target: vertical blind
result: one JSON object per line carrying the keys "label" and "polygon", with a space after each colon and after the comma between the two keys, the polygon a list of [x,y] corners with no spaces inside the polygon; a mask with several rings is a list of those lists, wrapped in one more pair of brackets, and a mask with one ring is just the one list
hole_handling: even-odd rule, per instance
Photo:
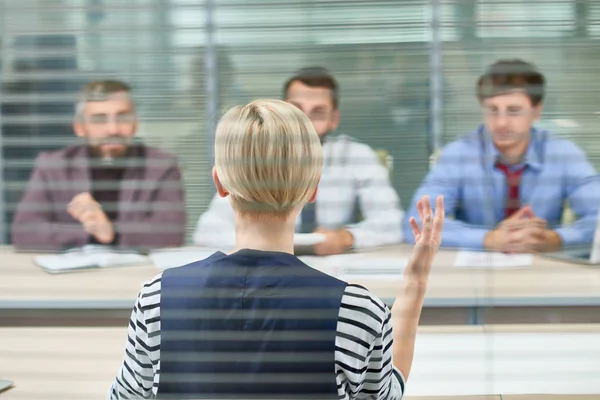
{"label": "vertical blind", "polygon": [[[190,234],[214,193],[210,176],[212,158],[210,121],[217,115],[207,115],[208,85],[207,61],[216,56],[215,103],[217,111],[258,97],[280,97],[282,84],[294,71],[304,66],[321,65],[331,70],[340,82],[342,122],[339,131],[387,152],[394,158],[393,182],[405,208],[427,170],[432,144],[432,96],[439,96],[442,106],[441,143],[447,142],[473,129],[481,119],[474,93],[475,79],[487,65],[501,57],[522,57],[537,64],[549,79],[548,92],[542,124],[576,141],[587,150],[596,167],[600,167],[600,141],[596,140],[598,77],[600,1],[448,0],[279,0],[128,0],[0,0],[0,67],[2,199],[0,208],[6,233],[38,152],[60,148],[75,141],[70,127],[76,90],[87,80],[105,78],[123,79],[132,85],[141,120],[139,135],[147,143],[176,153],[184,175]],[[442,40],[442,83],[439,93],[431,93],[432,40]],[[437,36],[432,30],[432,4],[439,5],[441,28]]]}

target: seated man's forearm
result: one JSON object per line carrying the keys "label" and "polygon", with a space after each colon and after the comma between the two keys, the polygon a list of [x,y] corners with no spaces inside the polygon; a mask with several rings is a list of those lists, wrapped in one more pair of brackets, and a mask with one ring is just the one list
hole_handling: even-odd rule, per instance
{"label": "seated man's forearm", "polygon": [[161,247],[182,246],[185,242],[185,217],[179,216],[167,222],[162,217],[160,220],[152,219],[141,221],[117,221],[114,223],[115,231],[119,238],[118,245],[124,247],[148,247],[152,248]]}
{"label": "seated man's forearm", "polygon": [[16,222],[12,228],[12,245],[20,249],[43,250],[59,250],[68,247],[76,247],[85,245],[90,237],[79,223],[58,223],[32,220],[28,222]]}

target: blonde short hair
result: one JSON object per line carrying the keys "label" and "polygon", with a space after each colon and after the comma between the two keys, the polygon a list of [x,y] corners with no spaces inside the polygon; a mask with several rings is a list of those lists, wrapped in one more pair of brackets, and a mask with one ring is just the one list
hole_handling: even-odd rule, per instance
{"label": "blonde short hair", "polygon": [[221,184],[230,195],[233,208],[239,213],[265,217],[286,218],[299,206],[303,206],[311,197],[319,182],[322,166],[322,150],[320,140],[311,122],[305,114],[296,107],[282,100],[255,100],[244,106],[237,106],[229,110],[222,118],[218,125],[215,140],[215,167]]}

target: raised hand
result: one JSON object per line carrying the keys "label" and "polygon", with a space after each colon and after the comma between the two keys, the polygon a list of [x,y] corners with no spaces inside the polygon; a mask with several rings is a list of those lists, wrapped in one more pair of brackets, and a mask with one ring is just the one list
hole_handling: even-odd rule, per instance
{"label": "raised hand", "polygon": [[417,203],[417,208],[422,227],[411,217],[410,223],[415,239],[415,244],[412,256],[405,269],[400,291],[392,308],[393,340],[393,365],[400,370],[406,380],[409,375],[414,354],[414,347],[417,330],[427,288],[427,283],[433,259],[441,244],[444,219],[444,208],[443,199],[440,195],[436,200],[436,206],[435,215],[433,215],[428,195],[422,197]]}
{"label": "raised hand", "polygon": [[443,227],[445,215],[443,197],[439,195],[436,200],[436,206],[435,215],[433,214],[430,203],[429,196],[423,196],[417,203],[417,209],[422,227],[421,229],[413,216],[409,220],[415,239],[415,244],[412,256],[407,268],[407,272],[423,272],[428,274],[434,257],[441,244]]}

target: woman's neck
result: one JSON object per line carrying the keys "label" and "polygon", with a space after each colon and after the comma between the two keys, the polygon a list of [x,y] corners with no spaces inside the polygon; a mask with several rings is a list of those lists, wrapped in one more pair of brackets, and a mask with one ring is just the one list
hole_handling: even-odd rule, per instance
{"label": "woman's neck", "polygon": [[294,254],[294,241],[295,221],[259,221],[248,218],[236,218],[236,245],[234,251],[238,251],[242,249],[247,249],[276,252],[282,252]]}

